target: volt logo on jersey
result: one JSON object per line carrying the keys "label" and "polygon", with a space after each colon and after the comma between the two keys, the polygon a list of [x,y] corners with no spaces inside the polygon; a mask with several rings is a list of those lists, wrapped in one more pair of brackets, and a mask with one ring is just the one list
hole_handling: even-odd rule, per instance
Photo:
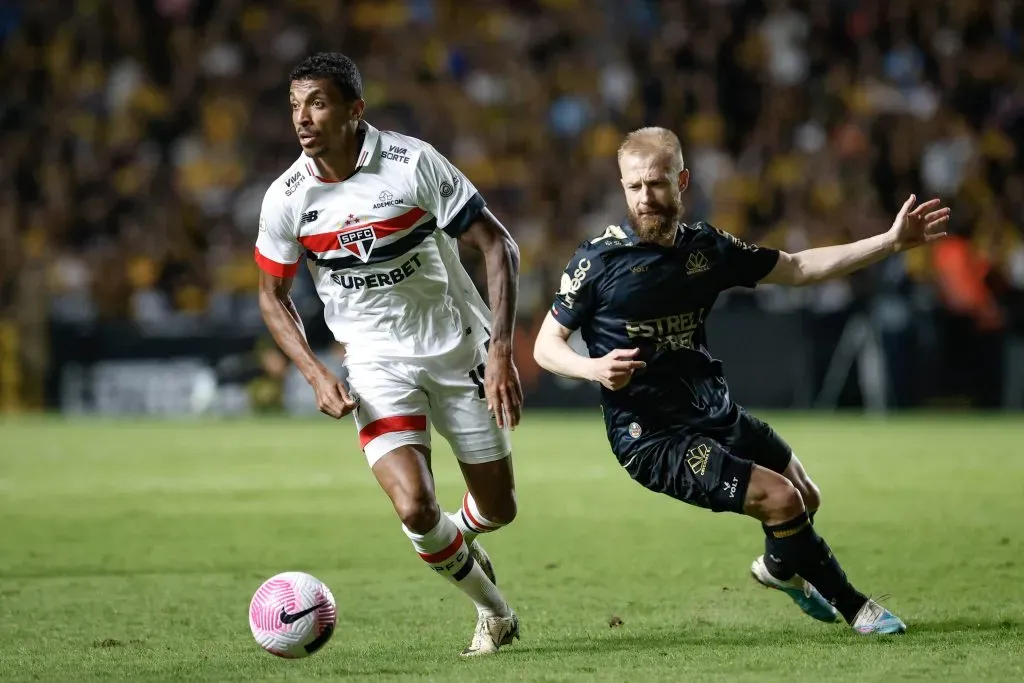
{"label": "volt logo on jersey", "polygon": [[367,262],[373,247],[376,242],[377,237],[372,226],[358,226],[350,228],[344,228],[337,233],[339,243],[341,248],[357,257],[363,262]]}

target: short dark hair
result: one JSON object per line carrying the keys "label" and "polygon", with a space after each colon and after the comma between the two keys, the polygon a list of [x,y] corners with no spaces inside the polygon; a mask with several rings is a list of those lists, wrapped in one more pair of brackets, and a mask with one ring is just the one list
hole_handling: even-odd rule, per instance
{"label": "short dark hair", "polygon": [[338,89],[347,102],[355,101],[362,98],[362,83],[359,70],[354,61],[342,53],[332,52],[321,52],[308,57],[293,69],[289,78],[290,82],[301,80],[324,79],[330,80]]}

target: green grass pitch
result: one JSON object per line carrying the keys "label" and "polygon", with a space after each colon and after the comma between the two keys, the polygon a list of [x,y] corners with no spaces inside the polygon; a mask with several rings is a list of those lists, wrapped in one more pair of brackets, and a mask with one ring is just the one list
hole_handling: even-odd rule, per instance
{"label": "green grass pitch", "polygon": [[[486,540],[502,587],[522,619],[522,640],[493,658],[465,662],[456,655],[471,637],[475,614],[467,600],[418,561],[356,445],[352,423],[321,419],[206,422],[134,422],[31,419],[0,421],[0,681],[87,681],[430,680],[445,681],[703,681],[1024,680],[1024,418],[919,416],[879,420],[850,416],[765,415],[793,446],[824,494],[817,525],[862,591],[892,594],[887,603],[909,624],[907,635],[886,639],[861,638],[843,626],[819,624],[802,615],[785,596],[755,585],[747,567],[763,545],[758,523],[733,515],[714,515],[645,491],[628,479],[607,449],[599,413],[580,415],[529,413],[514,438],[521,515],[511,527]],[[282,661],[258,649],[248,632],[247,603],[262,579],[283,570],[305,570],[328,582],[339,603],[339,628],[325,650],[302,661]],[[443,506],[455,506],[464,492],[450,450],[435,439],[435,473]]]}

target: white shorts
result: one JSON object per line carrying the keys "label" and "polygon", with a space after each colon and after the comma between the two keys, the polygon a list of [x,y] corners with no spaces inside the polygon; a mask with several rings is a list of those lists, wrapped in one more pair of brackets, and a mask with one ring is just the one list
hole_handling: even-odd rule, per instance
{"label": "white shorts", "polygon": [[347,381],[352,395],[359,403],[354,414],[361,446],[371,467],[382,457],[400,446],[415,445],[430,447],[430,429],[432,424],[449,444],[459,461],[471,464],[499,460],[510,454],[510,441],[507,429],[499,428],[487,406],[482,383],[487,351],[467,343],[444,355],[410,362],[394,361],[349,364]]}

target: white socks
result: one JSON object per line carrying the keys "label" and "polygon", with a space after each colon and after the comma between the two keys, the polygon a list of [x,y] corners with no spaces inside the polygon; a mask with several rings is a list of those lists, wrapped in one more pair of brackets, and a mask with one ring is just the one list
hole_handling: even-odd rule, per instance
{"label": "white socks", "polygon": [[442,575],[457,586],[473,601],[481,615],[489,616],[493,615],[506,616],[510,615],[510,610],[501,594],[473,558],[469,551],[468,543],[457,525],[446,514],[441,514],[440,519],[436,526],[425,534],[417,534],[403,525],[403,529],[422,559],[430,565],[437,573]]}
{"label": "white socks", "polygon": [[448,517],[453,521],[465,538],[467,543],[471,543],[478,535],[492,532],[501,528],[504,524],[488,520],[481,512],[471,494],[467,491],[464,496],[462,506],[457,512],[448,513]]}

